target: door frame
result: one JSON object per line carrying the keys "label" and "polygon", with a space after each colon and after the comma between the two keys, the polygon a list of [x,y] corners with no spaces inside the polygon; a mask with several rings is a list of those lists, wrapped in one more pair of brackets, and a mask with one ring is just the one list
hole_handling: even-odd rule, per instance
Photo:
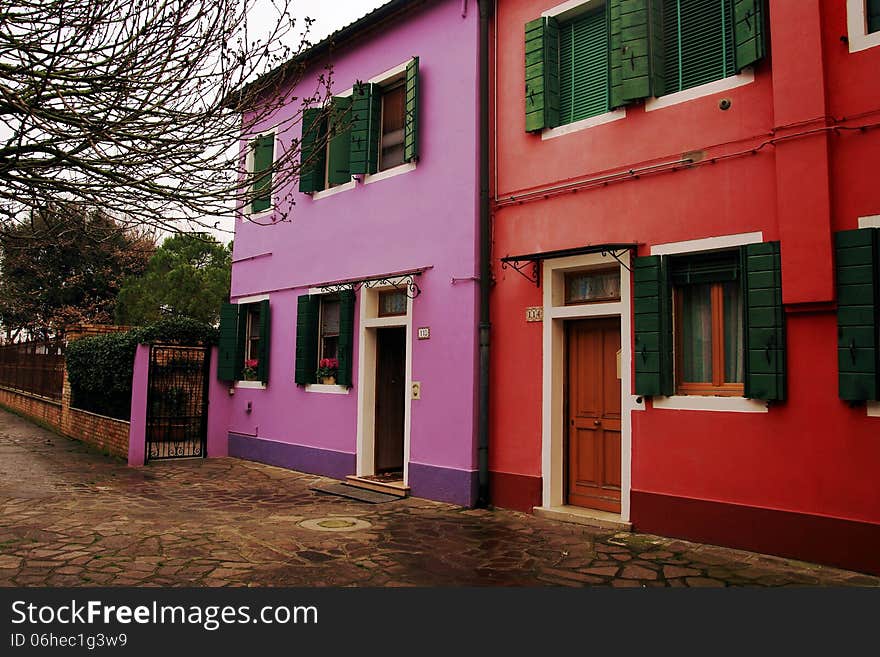
{"label": "door frame", "polygon": [[[405,315],[378,317],[378,304],[379,292],[396,289],[390,285],[385,287],[361,288],[361,300],[359,311],[359,355],[357,373],[357,416],[356,475],[360,477],[375,475],[375,392],[377,361],[377,329],[391,327],[405,327],[405,356],[403,478],[404,485],[408,485],[411,423],[412,383],[412,321],[413,299],[407,296],[407,309]],[[405,286],[405,278],[393,282]]]}
{"label": "door frame", "polygon": [[[591,254],[543,261],[543,299],[542,402],[542,507],[546,509],[565,507],[566,457],[565,453],[566,437],[565,414],[566,392],[566,320],[597,318],[619,318],[621,330],[621,505],[620,521],[628,522],[630,518],[632,439],[632,411],[645,410],[644,402],[632,393],[632,308],[631,291],[630,254],[620,255],[621,264],[609,255]],[[564,273],[597,266],[618,266],[621,274],[621,301],[578,305],[564,305]]]}

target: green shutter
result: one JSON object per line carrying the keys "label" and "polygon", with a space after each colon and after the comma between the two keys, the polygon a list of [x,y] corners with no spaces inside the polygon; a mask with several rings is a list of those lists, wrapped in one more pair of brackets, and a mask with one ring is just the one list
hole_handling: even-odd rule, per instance
{"label": "green shutter", "polygon": [[652,94],[650,49],[651,35],[651,17],[649,0],[609,0],[611,28],[610,43],[610,60],[612,83],[612,100],[615,105],[648,97]]}
{"label": "green shutter", "polygon": [[320,300],[320,296],[302,295],[298,297],[295,367],[295,382],[298,386],[316,382]]}
{"label": "green shutter", "polygon": [[348,97],[332,98],[329,136],[327,179],[329,185],[345,184],[351,181],[350,163],[352,130],[351,115],[352,99]]}
{"label": "green shutter", "polygon": [[633,259],[634,294],[634,320],[635,350],[633,356],[635,363],[635,393],[644,396],[669,395],[673,393],[673,383],[671,325],[671,298],[665,260],[658,256],[648,256]]}
{"label": "green shutter", "polygon": [[257,378],[264,383],[268,383],[269,377],[269,367],[271,347],[270,342],[270,328],[271,324],[269,300],[264,300],[260,302],[259,317],[259,327],[260,333]]}
{"label": "green shutter", "polygon": [[419,57],[413,57],[406,66],[404,145],[404,162],[412,162],[418,160],[419,152]]}
{"label": "green shutter", "polygon": [[302,136],[300,146],[301,154],[299,177],[299,191],[306,193],[316,192],[324,189],[326,159],[325,154],[326,128],[326,118],[322,109],[318,108],[308,108],[303,111],[302,126]]}
{"label": "green shutter", "polygon": [[337,353],[338,360],[337,385],[353,386],[353,360],[354,326],[355,293],[351,290],[346,290],[339,293],[340,305],[340,320]]}
{"label": "green shutter", "polygon": [[735,58],[733,14],[731,10],[731,0],[669,0],[664,6],[665,93],[672,93],[697,86],[733,75],[736,70]]}
{"label": "green shutter", "polygon": [[559,124],[567,124],[607,112],[609,108],[608,26],[604,7],[559,26]]}
{"label": "green shutter", "polygon": [[766,400],[784,400],[786,396],[786,344],[784,311],[782,304],[780,250],[779,241],[747,245],[743,249],[743,281],[745,305],[746,360],[745,365],[745,397]]}
{"label": "green shutter", "polygon": [[558,50],[559,34],[557,22],[554,18],[542,17],[525,24],[525,128],[528,133],[559,125],[559,72],[558,67],[559,55]]}
{"label": "green shutter", "polygon": [[352,123],[350,165],[350,174],[372,174],[378,171],[378,153],[379,137],[381,129],[381,93],[378,85],[363,83],[355,85],[353,92],[352,111]]}
{"label": "green shutter", "polygon": [[868,33],[880,31],[880,0],[867,0],[867,29]]}
{"label": "green shutter", "polygon": [[235,304],[223,303],[220,310],[220,321],[218,351],[217,379],[223,381],[234,381],[240,379],[241,362],[237,361],[239,337],[238,331],[239,319],[239,306]]}
{"label": "green shutter", "polygon": [[880,243],[876,229],[871,228],[839,232],[835,236],[838,304],[838,351],[839,395],[841,399],[850,401],[877,400],[880,389],[878,382],[878,318],[878,250]]}
{"label": "green shutter", "polygon": [[239,304],[238,321],[238,335],[235,352],[236,373],[236,380],[241,380],[243,375],[242,371],[244,366],[248,328],[247,324],[248,320],[248,311],[251,304]]}
{"label": "green shutter", "polygon": [[253,171],[255,179],[253,185],[253,199],[251,205],[251,209],[253,213],[263,212],[272,206],[272,186],[274,158],[274,145],[275,137],[274,132],[266,135],[262,135],[252,142],[253,151]]}
{"label": "green shutter", "polygon": [[766,53],[765,28],[765,0],[734,0],[734,32],[735,54],[735,67],[737,72],[763,58]]}

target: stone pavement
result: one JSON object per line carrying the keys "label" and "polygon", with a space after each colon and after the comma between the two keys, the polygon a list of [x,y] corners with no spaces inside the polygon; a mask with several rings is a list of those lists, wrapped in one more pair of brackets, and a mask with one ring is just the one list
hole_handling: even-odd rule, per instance
{"label": "stone pavement", "polygon": [[625,534],[550,521],[517,512],[474,510],[413,498],[373,506],[308,490],[321,478],[230,458],[160,462],[138,470],[0,410],[0,586],[413,586],[666,586],[811,585],[880,586],[880,578],[768,556],[640,534]]}

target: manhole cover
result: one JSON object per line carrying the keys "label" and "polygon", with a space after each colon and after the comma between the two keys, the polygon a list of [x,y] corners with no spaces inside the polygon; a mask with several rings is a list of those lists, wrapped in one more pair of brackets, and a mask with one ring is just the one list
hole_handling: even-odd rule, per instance
{"label": "manhole cover", "polygon": [[319,531],[329,531],[333,532],[346,531],[355,531],[370,528],[371,524],[368,522],[357,518],[345,517],[329,517],[327,518],[321,518],[305,520],[298,524],[304,528]]}

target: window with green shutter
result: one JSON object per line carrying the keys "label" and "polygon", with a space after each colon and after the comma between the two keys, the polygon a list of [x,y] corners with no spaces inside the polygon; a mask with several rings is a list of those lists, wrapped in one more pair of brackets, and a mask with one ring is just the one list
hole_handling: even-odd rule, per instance
{"label": "window with green shutter", "polygon": [[838,300],[837,322],[838,326],[838,370],[840,399],[850,401],[878,400],[880,389],[880,343],[878,313],[880,294],[880,278],[877,273],[880,268],[880,234],[875,227],[838,232],[835,236],[836,276]]}
{"label": "window with green shutter", "polygon": [[317,295],[303,295],[298,298],[296,344],[295,381],[298,386],[319,383],[319,376],[336,376],[336,385],[349,386],[353,384],[352,366],[353,358],[355,293],[348,289],[335,294]]}
{"label": "window with green shutter", "polygon": [[664,70],[665,94],[673,93],[734,75],[737,67],[735,57],[733,0],[663,0],[663,45],[665,57]]}
{"label": "window with green shutter", "polygon": [[269,300],[245,304],[225,304],[221,305],[218,374],[218,379],[224,381],[255,380],[267,383],[269,378],[270,338],[269,332],[271,323]]}
{"label": "window with green shutter", "polygon": [[336,97],[332,99],[328,127],[325,180],[324,188],[328,189],[351,181],[350,160],[351,152],[352,123],[351,119],[352,97]]}
{"label": "window with green shutter", "polygon": [[250,206],[251,212],[255,214],[270,209],[272,205],[272,191],[275,132],[261,135],[251,142],[251,152],[250,156],[254,181],[252,187],[252,198]]}
{"label": "window with green shutter", "polygon": [[326,174],[325,170],[326,166],[327,123],[325,110],[320,108],[307,108],[303,111],[300,150],[299,183],[299,190],[304,193],[311,193],[323,190],[325,186]]}
{"label": "window with green shutter", "polygon": [[866,14],[867,32],[872,33],[880,31],[880,0],[867,0],[866,9]]}
{"label": "window with green shutter", "polygon": [[607,112],[610,108],[608,29],[606,10],[604,6],[571,20],[559,23],[559,124],[567,124]]}
{"label": "window with green shutter", "polygon": [[642,395],[697,395],[738,396],[766,400],[784,400],[786,392],[786,345],[784,312],[782,304],[779,242],[746,245],[736,250],[685,255],[640,257],[634,260],[635,393]]}

